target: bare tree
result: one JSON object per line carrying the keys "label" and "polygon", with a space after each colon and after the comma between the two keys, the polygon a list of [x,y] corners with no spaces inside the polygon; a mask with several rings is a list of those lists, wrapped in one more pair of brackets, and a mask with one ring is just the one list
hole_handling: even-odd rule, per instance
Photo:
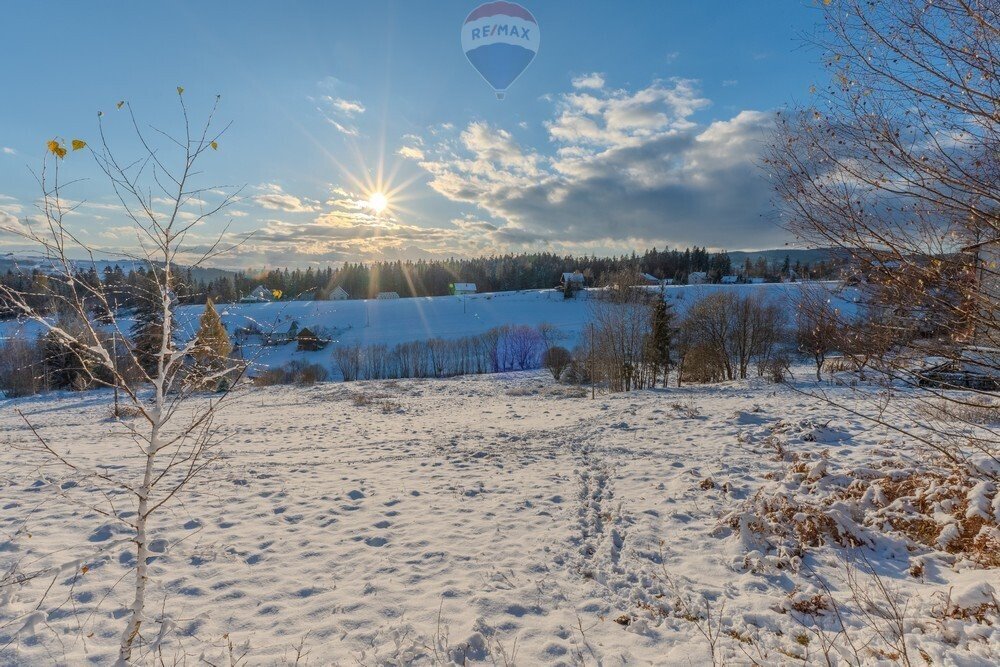
{"label": "bare tree", "polygon": [[[192,361],[196,340],[182,341],[174,315],[178,262],[195,267],[227,250],[225,229],[210,243],[194,238],[193,230],[202,222],[226,210],[239,192],[200,183],[200,163],[215,150],[226,127],[217,128],[214,120],[218,97],[202,126],[192,126],[182,88],[177,88],[183,130],[177,136],[140,124],[128,102],[117,105],[133,137],[137,156],[129,157],[112,149],[101,113],[96,148],[74,139],[70,149],[89,152],[110,186],[135,236],[135,250],[127,256],[146,267],[151,280],[149,297],[156,313],[157,335],[147,364],[141,363],[135,346],[120,345],[129,361],[127,374],[120,361],[117,341],[129,340],[112,297],[76,269],[79,259],[93,262],[94,251],[66,220],[81,204],[68,199],[60,176],[61,164],[70,151],[58,138],[51,141],[37,181],[41,189],[40,216],[9,230],[35,244],[50,269],[44,295],[0,286],[0,296],[26,318],[41,325],[49,341],[76,356],[75,372],[89,385],[114,387],[122,392],[138,419],[117,422],[135,445],[132,461],[120,471],[74,456],[73,451],[43,438],[24,413],[35,447],[58,466],[99,486],[109,505],[90,507],[125,527],[136,554],[132,596],[120,641],[118,663],[130,663],[150,618],[146,602],[151,541],[158,512],[182,495],[215,460],[220,439],[213,425],[215,415],[230,392],[216,394],[213,400],[188,401],[198,391],[183,381],[186,368]],[[213,371],[221,378],[240,372],[234,361],[228,360]],[[48,309],[37,307],[40,295],[68,317],[54,318]],[[123,494],[132,500],[131,509],[109,499]],[[24,581],[7,581],[4,586],[23,585]],[[117,462],[125,453],[114,451]]]}
{"label": "bare tree", "polygon": [[826,294],[814,290],[810,291],[804,290],[798,305],[796,339],[800,351],[810,355],[815,361],[817,382],[822,380],[821,372],[827,354],[840,346],[843,322],[831,304]]}
{"label": "bare tree", "polygon": [[[873,316],[867,319],[877,341],[894,341],[900,349],[886,347],[878,363],[888,379],[922,387],[924,395],[964,404],[980,402],[1000,386],[1000,125],[1000,6],[993,0],[909,0],[891,3],[839,0],[824,9],[827,36],[818,44],[831,71],[831,83],[819,92],[815,104],[782,113],[766,162],[773,176],[785,223],[808,243],[838,247],[854,260],[855,279]],[[965,460],[963,428],[947,431],[932,426],[933,439],[908,430],[907,434],[935,447],[957,464]],[[1000,463],[1000,433],[991,430],[971,443],[978,452]],[[880,422],[895,429],[899,420],[880,413]],[[930,357],[945,361],[936,365],[920,362]],[[958,388],[973,392],[961,395],[943,390]]]}
{"label": "bare tree", "polygon": [[594,329],[594,343],[591,352],[595,366],[595,373],[607,382],[610,391],[627,391],[648,387],[653,376],[648,354],[648,341],[651,330],[652,300],[644,288],[634,286],[635,274],[627,270],[608,276],[607,285],[590,300],[590,308]]}

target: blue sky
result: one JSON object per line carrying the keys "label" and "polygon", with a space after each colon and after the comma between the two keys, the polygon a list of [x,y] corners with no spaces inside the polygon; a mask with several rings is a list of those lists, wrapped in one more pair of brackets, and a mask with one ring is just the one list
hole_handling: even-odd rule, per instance
{"label": "blue sky", "polygon": [[[3,102],[0,106],[0,222],[33,217],[38,188],[28,168],[39,168],[47,140],[55,136],[96,140],[96,110],[103,110],[109,132],[128,153],[125,120],[114,104],[126,98],[142,121],[168,130],[178,128],[175,85],[184,85],[185,98],[197,116],[221,93],[221,119],[234,122],[217,151],[206,156],[204,183],[246,186],[232,214],[204,224],[198,232],[208,239],[230,221],[232,233],[258,231],[226,265],[306,265],[363,259],[477,254],[535,249],[589,253],[696,244],[736,250],[781,246],[787,239],[770,212],[769,189],[755,164],[775,110],[788,102],[808,100],[810,86],[825,77],[817,54],[802,44],[822,18],[815,2],[799,0],[730,2],[523,1],[538,21],[542,41],[536,58],[500,102],[462,54],[459,28],[477,2],[79,2],[10,4],[4,9]],[[86,201],[73,219],[96,249],[109,252],[129,245],[124,218],[85,154],[70,154],[62,168],[64,177],[87,177],[67,196]],[[378,214],[365,205],[373,190],[387,190],[390,207]],[[16,249],[20,241],[5,234],[2,243]]]}

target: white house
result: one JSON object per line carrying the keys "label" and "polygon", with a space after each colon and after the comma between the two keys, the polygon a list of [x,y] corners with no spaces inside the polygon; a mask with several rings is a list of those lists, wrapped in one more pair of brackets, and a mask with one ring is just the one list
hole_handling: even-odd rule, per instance
{"label": "white house", "polygon": [[739,279],[739,275],[730,274],[721,276],[720,282],[723,284],[736,284]]}
{"label": "white house", "polygon": [[451,287],[452,294],[456,295],[475,294],[477,291],[477,287],[475,283],[453,283]]}
{"label": "white house", "polygon": [[584,275],[578,271],[572,272],[564,272],[562,275],[562,282],[564,286],[568,284],[573,284],[578,287],[583,287],[585,280]]}
{"label": "white house", "polygon": [[329,300],[346,300],[350,299],[349,294],[340,286],[338,286],[332,290],[329,295]]}
{"label": "white house", "polygon": [[240,299],[240,303],[261,303],[270,302],[274,300],[273,296],[270,290],[267,289],[263,286],[258,286],[248,295]]}
{"label": "white house", "polygon": [[699,284],[704,284],[708,282],[708,277],[707,272],[691,272],[688,277],[688,284],[694,285]]}
{"label": "white house", "polygon": [[378,300],[390,300],[399,299],[400,297],[397,292],[392,291],[390,292],[379,292],[376,298]]}

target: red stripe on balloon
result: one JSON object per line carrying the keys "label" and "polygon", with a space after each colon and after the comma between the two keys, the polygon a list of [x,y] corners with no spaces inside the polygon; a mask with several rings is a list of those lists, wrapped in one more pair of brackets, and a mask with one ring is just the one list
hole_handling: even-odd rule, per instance
{"label": "red stripe on balloon", "polygon": [[512,17],[519,18],[535,23],[535,19],[529,11],[519,5],[513,3],[501,1],[484,4],[472,11],[466,19],[466,23],[482,18],[497,15],[504,15]]}

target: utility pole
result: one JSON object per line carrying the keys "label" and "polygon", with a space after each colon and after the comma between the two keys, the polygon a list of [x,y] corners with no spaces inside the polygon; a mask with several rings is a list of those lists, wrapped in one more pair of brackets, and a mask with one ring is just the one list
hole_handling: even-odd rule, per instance
{"label": "utility pole", "polygon": [[112,335],[113,352],[112,357],[114,385],[114,413],[115,417],[120,417],[121,415],[119,403],[119,377],[117,363],[117,341],[118,335],[116,331]]}
{"label": "utility pole", "polygon": [[592,392],[592,400],[595,400],[596,396],[595,385],[594,362],[594,356],[595,352],[594,345],[594,326],[592,322],[589,326],[590,330],[590,351],[589,349],[590,363],[591,386]]}

